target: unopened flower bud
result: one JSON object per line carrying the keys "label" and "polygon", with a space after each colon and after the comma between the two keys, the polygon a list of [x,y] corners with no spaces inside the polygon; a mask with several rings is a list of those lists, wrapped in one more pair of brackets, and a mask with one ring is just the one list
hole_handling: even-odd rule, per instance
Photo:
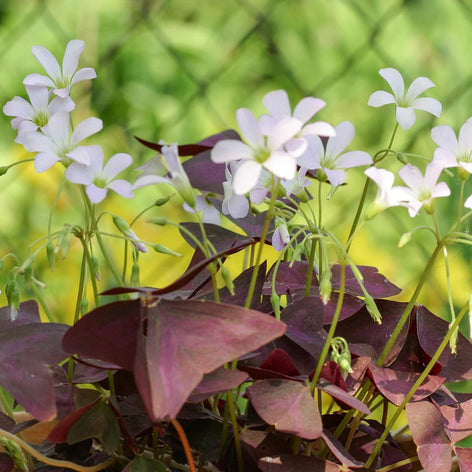
{"label": "unopened flower bud", "polygon": [[10,315],[12,321],[16,320],[18,314],[20,299],[20,294],[18,284],[15,278],[12,277],[6,284],[5,289],[5,293],[7,297],[8,304],[10,308]]}
{"label": "unopened flower bud", "polygon": [[161,244],[155,244],[152,246],[155,251],[163,254],[181,257],[182,256],[180,253],[176,252],[165,246]]}
{"label": "unopened flower bud", "polygon": [[221,269],[221,273],[224,281],[231,295],[234,296],[235,293],[234,288],[234,283],[230,273],[228,269],[223,265],[222,265]]}
{"label": "unopened flower bud", "polygon": [[161,226],[166,226],[169,222],[169,220],[165,217],[154,217],[147,220],[150,223],[155,224]]}
{"label": "unopened flower bud", "polygon": [[319,288],[320,294],[321,299],[324,305],[327,305],[330,299],[331,293],[332,292],[331,275],[332,275],[330,270],[324,270],[322,274],[321,275]]}
{"label": "unopened flower bud", "polygon": [[91,265],[90,269],[93,277],[94,276],[99,282],[101,279],[101,272],[99,262],[97,258],[95,257],[91,257]]}
{"label": "unopened flower bud", "polygon": [[46,247],[47,258],[50,270],[53,271],[55,270],[55,248],[54,243],[50,240],[49,240]]}
{"label": "unopened flower bud", "polygon": [[88,312],[88,308],[89,304],[87,298],[84,297],[80,302],[80,313],[84,314]]}
{"label": "unopened flower bud", "polygon": [[351,365],[351,356],[349,351],[345,349],[339,356],[337,362],[341,370],[344,374],[350,373],[354,373],[353,372]]}
{"label": "unopened flower bud", "polygon": [[382,317],[374,300],[370,295],[366,295],[365,298],[365,305],[368,312],[371,316],[379,325],[382,324]]}
{"label": "unopened flower bud", "polygon": [[155,201],[154,205],[157,206],[161,206],[165,204],[170,200],[171,196],[170,194],[169,196],[163,197],[160,198]]}
{"label": "unopened flower bud", "polygon": [[398,248],[402,248],[408,244],[411,240],[412,234],[411,232],[406,232],[408,233],[405,233],[401,236],[399,241],[397,245]]}
{"label": "unopened flower bud", "polygon": [[117,215],[113,215],[113,221],[118,230],[123,233],[126,237],[130,239],[132,243],[139,251],[144,253],[147,252],[147,248],[143,242],[141,242],[128,223],[122,218]]}
{"label": "unopened flower bud", "polygon": [[132,287],[139,287],[140,285],[140,269],[139,264],[135,262],[133,265],[131,270],[130,283]]}
{"label": "unopened flower bud", "polygon": [[274,313],[276,319],[280,319],[280,312],[281,314],[280,305],[280,298],[278,294],[274,291],[273,290],[270,299]]}

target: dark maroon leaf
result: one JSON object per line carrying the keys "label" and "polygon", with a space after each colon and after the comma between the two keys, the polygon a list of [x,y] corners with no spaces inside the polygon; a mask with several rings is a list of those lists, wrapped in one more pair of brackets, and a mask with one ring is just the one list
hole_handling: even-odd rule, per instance
{"label": "dark maroon leaf", "polygon": [[163,463],[152,458],[147,456],[138,456],[129,463],[121,472],[166,472],[170,469]]}
{"label": "dark maroon leaf", "polygon": [[52,323],[36,323],[16,326],[0,331],[0,382],[26,410],[39,420],[46,421],[54,419],[57,413],[54,389],[54,376],[51,368],[67,357],[61,346],[61,340],[68,326],[64,324]]}
{"label": "dark maroon leaf", "polygon": [[[362,309],[349,318],[339,322],[336,331],[336,335],[344,337],[348,342],[351,353],[361,356],[368,356],[377,359],[385,346],[407,305],[406,303],[384,300],[376,300],[377,306],[382,316],[382,324],[380,325],[373,320],[365,308]],[[409,323],[405,323],[384,364],[389,365],[395,360],[404,345],[409,328]]]}
{"label": "dark maroon leaf", "polygon": [[136,384],[151,419],[158,421],[176,416],[194,388],[199,384],[205,373],[209,373],[222,365],[259,347],[282,335],[285,330],[285,325],[274,318],[256,311],[230,305],[198,300],[173,301],[161,299],[149,306],[146,313],[147,329],[139,331],[137,354],[134,369]]}
{"label": "dark maroon leaf", "polygon": [[405,409],[410,429],[414,440],[418,447],[417,452],[425,472],[450,472],[452,465],[452,447],[449,439],[445,432],[441,414],[438,408],[428,401],[422,401],[408,404]]}
{"label": "dark maroon leaf", "polygon": [[303,471],[316,472],[351,472],[352,470],[338,464],[325,460],[314,457],[300,455],[282,454],[276,454],[278,455],[269,456],[261,458],[259,462],[260,469],[264,472],[299,472]]}
{"label": "dark maroon leaf", "polygon": [[[304,290],[306,285],[308,265],[307,261],[297,261],[292,264],[288,262],[284,262],[280,263],[277,272],[275,286],[275,292],[279,295],[283,295],[300,290]],[[269,271],[263,293],[266,295],[271,295],[272,291],[272,277],[275,265]],[[313,280],[317,277],[315,271],[313,271]]]}
{"label": "dark maroon leaf", "polygon": [[141,299],[114,302],[97,308],[80,319],[74,326],[70,327],[64,336],[62,344],[65,351],[71,354],[75,354],[90,359],[96,359],[109,363],[108,368],[121,368],[129,370],[133,370],[136,350],[137,334],[141,321]]}
{"label": "dark maroon leaf", "polygon": [[0,412],[0,428],[6,431],[7,431],[11,432],[15,425],[15,420],[6,414],[2,412]]}
{"label": "dark maroon leaf", "polygon": [[183,167],[188,177],[193,188],[199,189],[201,191],[211,192],[215,194],[224,195],[223,184],[226,180],[225,169],[226,168],[225,164],[216,163],[211,160],[211,150],[206,150],[196,155],[192,158],[187,160],[183,165]]}
{"label": "dark maroon leaf", "polygon": [[[372,363],[368,369],[371,375],[373,382],[382,394],[386,398],[395,405],[400,405],[420,375],[420,373],[396,371],[389,368],[379,367]],[[441,387],[444,382],[444,378],[430,375],[428,375],[426,379],[416,391],[412,398],[414,402],[428,397]]]}
{"label": "dark maroon leaf", "polygon": [[262,368],[294,377],[299,376],[300,374],[289,355],[285,351],[281,349],[275,349],[263,363],[260,367]]}
{"label": "dark maroon leaf", "polygon": [[15,464],[11,457],[8,454],[4,452],[0,452],[0,472],[12,472],[16,470]]}
{"label": "dark maroon leaf", "polygon": [[348,407],[343,409],[353,408],[367,415],[371,414],[371,412],[367,406],[359,400],[351,395],[347,392],[341,388],[321,378],[318,382],[316,386],[321,390],[329,394],[333,398],[339,402],[340,402]]}
{"label": "dark maroon leaf", "polygon": [[[179,156],[193,156],[197,154],[205,151],[212,148],[212,146],[193,144],[188,145],[182,145],[178,146],[178,150]],[[156,143],[151,142],[135,136],[138,141],[145,146],[156,151],[160,152],[163,146],[162,144]]]}
{"label": "dark maroon leaf", "polygon": [[[363,283],[368,293],[374,298],[386,298],[397,295],[403,290],[393,284],[381,274],[378,271],[377,267],[359,265],[357,268],[362,275],[363,279]],[[364,297],[364,294],[350,266],[346,266],[346,271],[345,292],[351,295]],[[340,266],[335,264],[332,268],[332,281],[333,289],[339,290],[340,286]]]}
{"label": "dark maroon leaf", "polygon": [[239,386],[248,378],[248,374],[239,370],[235,370],[223,368],[220,368],[210,373],[205,374],[202,380],[193,391],[188,400],[190,402],[200,402],[216,394],[228,391]]}
{"label": "dark maroon leaf", "polygon": [[345,380],[346,385],[346,389],[349,393],[354,394],[357,392],[365,376],[368,367],[371,361],[371,357],[359,357],[352,360],[351,365],[353,372],[348,375]]}
{"label": "dark maroon leaf", "polygon": [[332,361],[327,361],[323,366],[320,375],[320,377],[335,385],[339,387],[345,391],[347,391],[346,387],[346,383],[341,370],[339,366],[336,362]]}
{"label": "dark maroon leaf", "polygon": [[[452,354],[448,345],[444,350],[438,361],[442,365],[441,376],[445,377],[447,382],[454,382],[472,379],[472,345],[459,331],[457,341],[457,354]],[[448,322],[440,318],[429,311],[423,306],[420,306],[417,311],[416,319],[417,325],[418,339],[422,347],[427,354],[432,357],[443,340],[448,330]]]}
{"label": "dark maroon leaf", "polygon": [[321,417],[312,396],[311,396],[309,387],[301,383],[287,380],[263,380],[255,383],[251,386],[247,388],[246,392],[251,403],[259,416],[267,423],[275,426],[277,430],[297,435],[306,439],[316,439],[322,434],[322,426]]}
{"label": "dark maroon leaf", "polygon": [[11,319],[11,311],[9,306],[5,306],[0,309],[0,331],[2,331],[13,326],[36,323],[40,323],[41,322],[39,310],[36,300],[29,300],[24,302],[20,303],[18,311],[17,318],[14,320]]}
{"label": "dark maroon leaf", "polygon": [[321,437],[335,457],[344,465],[354,468],[359,468],[363,466],[363,463],[356,460],[345,448],[341,443],[328,429],[324,428]]}

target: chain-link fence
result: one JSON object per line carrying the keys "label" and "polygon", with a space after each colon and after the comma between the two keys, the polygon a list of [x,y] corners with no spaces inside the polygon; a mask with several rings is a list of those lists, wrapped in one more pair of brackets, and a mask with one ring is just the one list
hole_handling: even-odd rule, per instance
{"label": "chain-link fence", "polygon": [[[409,81],[423,74],[438,86],[429,93],[442,102],[444,111],[439,123],[451,124],[456,130],[472,113],[472,69],[470,65],[470,46],[472,39],[472,0],[278,0],[66,0],[0,0],[0,102],[4,103],[15,95],[24,95],[22,80],[27,73],[42,71],[31,53],[31,45],[42,44],[60,58],[69,39],[78,38],[85,40],[86,46],[80,65],[94,67],[99,75],[97,79],[81,88],[80,107],[90,107],[90,113],[104,120],[104,129],[101,139],[108,149],[108,155],[118,152],[130,152],[138,162],[150,156],[134,139],[133,134],[149,140],[193,142],[229,127],[235,127],[235,109],[245,106],[262,113],[262,96],[272,89],[285,88],[294,103],[307,94],[322,98],[328,103],[318,116],[333,123],[350,119],[356,126],[356,147],[373,152],[385,146],[393,126],[392,108],[370,110],[366,103],[371,92],[387,86],[377,72],[382,67],[397,67]],[[22,234],[31,234],[38,221],[47,219],[52,197],[31,199],[31,190],[14,188],[11,177],[2,187],[0,197],[9,216],[8,230],[0,231],[4,247],[17,247]],[[434,121],[424,114],[419,116],[413,132],[399,136],[399,147],[415,151],[432,148],[428,130]],[[1,116],[3,158],[9,162],[22,151],[13,145],[14,134],[7,118]],[[31,179],[27,182],[36,192],[49,191],[50,182]]]}

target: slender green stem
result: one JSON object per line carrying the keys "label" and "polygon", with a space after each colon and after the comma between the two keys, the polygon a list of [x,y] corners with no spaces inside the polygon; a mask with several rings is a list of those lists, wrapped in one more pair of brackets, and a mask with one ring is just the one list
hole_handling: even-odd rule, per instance
{"label": "slender green stem", "polygon": [[275,179],[272,185],[271,192],[271,196],[268,209],[266,215],[264,226],[262,231],[261,238],[259,244],[253,272],[252,271],[252,275],[249,286],[245,303],[245,307],[249,308],[251,305],[261,261],[262,257],[262,253],[264,248],[270,222],[272,220],[273,212],[275,207],[275,203],[277,196],[277,191],[278,179]]}
{"label": "slender green stem", "polygon": [[418,283],[412,296],[401,317],[397,323],[387,343],[379,357],[376,365],[382,366],[396,341],[401,332],[404,325],[408,319],[414,306],[427,279],[431,272],[437,257],[441,251],[443,245],[442,241],[438,241],[435,249],[429,260],[427,265]]}
{"label": "slender green stem", "polygon": [[319,378],[323,366],[327,357],[335,331],[340,314],[344,298],[346,275],[346,262],[342,261],[340,264],[340,285],[338,299],[335,311],[326,340],[316,366],[315,372],[310,384],[310,390],[313,396],[315,390],[316,384]]}
{"label": "slender green stem", "polygon": [[74,324],[79,320],[81,312],[80,307],[81,309],[81,305],[84,295],[84,291],[86,271],[86,257],[83,251],[82,257],[80,273],[79,280],[79,285],[78,289],[75,309],[74,320]]}
{"label": "slender green stem", "polygon": [[31,283],[31,287],[36,297],[44,311],[49,321],[53,323],[57,322],[57,321],[54,316],[49,309],[49,308],[40,290],[34,283],[35,282]]}
{"label": "slender green stem", "polygon": [[231,391],[226,392],[226,399],[228,403],[228,407],[231,418],[233,434],[234,436],[234,441],[239,472],[244,472],[244,466],[243,462],[241,444],[237,420],[235,412],[235,409]]}
{"label": "slender green stem", "polygon": [[88,241],[84,239],[85,240],[81,240],[83,247],[84,254],[89,268],[90,278],[92,284],[92,288],[93,292],[95,306],[98,307],[100,303],[99,299],[97,283],[94,271],[94,268],[88,246]]}
{"label": "slender green stem", "polygon": [[378,441],[367,461],[364,467],[368,468],[371,466],[389,434],[396,421],[407,405],[415,393],[421,386],[437,362],[444,350],[448,345],[450,339],[462,319],[468,312],[468,301],[464,306],[454,322],[450,326],[450,327],[444,338],[429,362],[423,370],[416,381],[394,413],[387,426]]}

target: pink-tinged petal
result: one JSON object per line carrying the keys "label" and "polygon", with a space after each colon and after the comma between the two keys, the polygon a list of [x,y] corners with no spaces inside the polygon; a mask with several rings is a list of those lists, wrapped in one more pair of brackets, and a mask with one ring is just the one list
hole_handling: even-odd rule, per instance
{"label": "pink-tinged petal", "polygon": [[246,197],[241,195],[237,195],[233,194],[230,198],[223,201],[222,210],[224,214],[230,214],[234,218],[244,218],[248,214],[249,210],[249,203]]}
{"label": "pink-tinged petal", "polygon": [[284,240],[279,229],[280,228],[276,228],[272,236],[272,246],[275,250],[279,252],[283,250],[287,244]]}
{"label": "pink-tinged petal", "polygon": [[355,132],[354,127],[349,121],[345,121],[336,126],[335,131],[336,135],[328,140],[326,147],[326,156],[337,156],[342,153],[352,140]]}
{"label": "pink-tinged petal", "polygon": [[218,163],[223,163],[243,159],[251,159],[253,154],[252,149],[246,144],[241,141],[237,140],[221,140],[216,143],[211,152],[211,158],[213,162]]}
{"label": "pink-tinged petal", "polygon": [[432,198],[445,197],[449,196],[451,193],[450,189],[446,183],[444,182],[439,182],[433,189],[432,194]]}
{"label": "pink-tinged petal", "polygon": [[440,102],[436,99],[428,97],[421,97],[414,100],[411,104],[413,108],[425,111],[430,113],[437,117],[441,117],[442,106]]}
{"label": "pink-tinged petal", "polygon": [[422,203],[415,201],[411,202],[409,202],[406,206],[408,209],[409,215],[412,217],[416,217],[419,212],[422,206]]}
{"label": "pink-tinged petal", "polygon": [[103,127],[103,121],[95,117],[91,117],[84,120],[78,124],[72,133],[70,138],[70,142],[73,147],[83,140],[96,133],[100,131]]}
{"label": "pink-tinged petal", "polygon": [[285,147],[286,151],[294,157],[298,157],[300,156],[306,151],[307,147],[307,141],[303,138],[293,138],[288,141],[285,145]]}
{"label": "pink-tinged petal", "polygon": [[35,157],[34,166],[37,173],[41,173],[47,170],[52,167],[55,163],[59,161],[59,159],[57,155],[50,153],[38,153]]}
{"label": "pink-tinged petal", "polygon": [[71,79],[73,75],[77,69],[78,63],[80,56],[84,49],[84,41],[80,40],[72,40],[68,42],[66,47],[64,56],[63,61],[62,69],[64,77],[65,78]]}
{"label": "pink-tinged petal", "polygon": [[472,151],[472,121],[468,120],[462,126],[459,133],[459,140],[461,148],[464,150]]}
{"label": "pink-tinged petal", "polygon": [[64,174],[67,180],[72,183],[85,185],[89,185],[91,182],[91,175],[90,171],[88,167],[76,162],[69,165]]}
{"label": "pink-tinged petal", "polygon": [[423,176],[418,168],[409,164],[407,164],[399,170],[399,174],[403,181],[415,192],[421,190],[424,186],[424,180]]}
{"label": "pink-tinged petal", "polygon": [[49,95],[48,91],[46,87],[26,86],[26,88],[31,104],[35,110],[47,110],[49,101]]}
{"label": "pink-tinged petal", "polygon": [[261,188],[257,187],[253,189],[250,192],[249,196],[252,203],[259,204],[263,203],[270,189],[261,187]]}
{"label": "pink-tinged petal", "polygon": [[435,152],[434,150],[433,160],[440,162],[443,168],[457,167],[459,165],[457,160],[454,154],[451,152],[445,149],[441,148],[436,148]]}
{"label": "pink-tinged petal", "polygon": [[76,72],[72,79],[71,84],[72,85],[81,81],[93,79],[97,77],[96,71],[92,68],[82,68]]}
{"label": "pink-tinged petal", "polygon": [[368,101],[368,105],[374,107],[380,107],[389,104],[396,103],[396,100],[394,96],[390,93],[383,91],[377,91],[373,93],[372,93]]}
{"label": "pink-tinged petal", "polygon": [[303,136],[310,135],[310,134],[327,137],[333,137],[336,133],[334,127],[329,123],[321,121],[316,122],[308,124],[309,125],[304,126],[301,132]]}
{"label": "pink-tinged petal", "polygon": [[387,82],[390,86],[396,99],[402,99],[404,95],[404,81],[402,76],[399,71],[393,68],[380,69],[379,73]]}
{"label": "pink-tinged petal", "polygon": [[263,166],[277,177],[289,180],[295,178],[297,165],[295,159],[290,156],[284,152],[280,152],[276,151],[271,154],[270,158],[266,160],[263,164]]}
{"label": "pink-tinged petal", "polygon": [[367,153],[363,151],[351,151],[340,155],[336,162],[336,167],[341,168],[349,168],[366,165],[369,165],[373,163],[372,157]]}
{"label": "pink-tinged petal", "polygon": [[394,181],[395,177],[393,173],[385,169],[381,169],[374,167],[370,167],[363,172],[376,183],[379,188],[383,190],[388,190],[392,188]]}
{"label": "pink-tinged petal", "polygon": [[436,85],[429,79],[425,77],[417,77],[411,84],[405,96],[405,100],[410,103],[418,97],[422,93],[428,89]]}
{"label": "pink-tinged petal", "polygon": [[291,111],[289,99],[287,94],[285,90],[276,90],[266,94],[263,99],[263,103],[266,108],[272,116],[276,118],[280,118],[288,116],[291,116]]}
{"label": "pink-tinged petal", "polygon": [[440,162],[433,160],[426,167],[424,180],[425,184],[428,188],[433,188],[438,180],[438,179],[444,168]]}
{"label": "pink-tinged petal", "polygon": [[32,73],[32,74],[27,75],[23,81],[24,86],[25,85],[34,86],[39,86],[54,87],[54,83],[51,79],[50,77],[40,74],[36,73]]}
{"label": "pink-tinged petal", "polygon": [[260,130],[263,135],[268,135],[276,124],[277,123],[277,119],[270,115],[261,115],[259,119],[259,124]]}
{"label": "pink-tinged petal", "polygon": [[308,147],[305,153],[297,159],[297,164],[307,169],[319,169],[321,165],[320,163],[324,156],[325,152],[323,144],[319,136],[315,135],[307,135],[305,138],[308,144]]}
{"label": "pink-tinged petal", "polygon": [[86,190],[87,195],[92,202],[93,203],[99,203],[104,200],[107,194],[107,189],[105,189],[98,187],[94,184],[91,184],[87,185]]}
{"label": "pink-tinged petal", "polygon": [[[91,167],[91,169],[97,169],[97,161],[92,159],[90,154],[88,148],[93,146],[78,146],[71,151],[66,154],[67,157],[80,164],[86,166]],[[99,169],[101,169],[101,164],[102,163],[98,162]],[[91,165],[93,161],[93,166]]]}
{"label": "pink-tinged petal", "polygon": [[456,153],[458,149],[458,141],[454,132],[450,126],[446,125],[435,126],[431,131],[431,136],[434,142],[440,147],[451,152],[452,153]]}
{"label": "pink-tinged petal", "polygon": [[161,184],[165,183],[166,184],[172,185],[172,182],[167,178],[161,176],[153,175],[147,175],[140,177],[134,182],[133,187],[134,190],[150,185]]}
{"label": "pink-tinged petal", "polygon": [[132,198],[134,197],[133,190],[133,186],[127,181],[123,179],[117,179],[108,183],[107,187],[113,190],[120,195],[125,198]]}
{"label": "pink-tinged petal", "polygon": [[464,205],[467,208],[472,209],[472,195],[468,197],[465,202]]}
{"label": "pink-tinged petal", "polygon": [[112,179],[121,172],[132,164],[132,157],[128,154],[123,153],[119,153],[112,156],[105,165],[103,169],[103,175],[110,179]]}
{"label": "pink-tinged petal", "polygon": [[3,108],[3,113],[8,116],[19,117],[23,119],[30,119],[32,116],[34,111],[32,106],[29,102],[22,98],[17,96],[12,99],[5,104]]}
{"label": "pink-tinged petal", "polygon": [[244,138],[247,142],[252,148],[259,149],[264,147],[264,139],[260,129],[260,125],[250,110],[245,108],[242,108],[237,110],[236,114],[238,123]]}
{"label": "pink-tinged petal", "polygon": [[311,119],[319,110],[326,106],[326,102],[318,98],[312,97],[305,97],[299,102],[295,108],[293,113],[293,117],[303,122],[304,123]]}
{"label": "pink-tinged petal", "polygon": [[338,169],[323,169],[327,176],[330,183],[333,187],[336,187],[342,184],[346,181],[347,176],[345,171]]}
{"label": "pink-tinged petal", "polygon": [[276,150],[284,144],[299,132],[302,126],[302,122],[294,118],[286,117],[288,118],[282,118],[272,129],[268,137],[268,145],[269,149]]}
{"label": "pink-tinged petal", "polygon": [[233,176],[233,180],[232,183],[234,191],[237,195],[244,195],[256,186],[259,176],[261,172],[262,168],[261,164],[251,160],[247,160],[240,165]]}
{"label": "pink-tinged petal", "polygon": [[416,117],[414,110],[412,108],[408,108],[397,106],[396,111],[396,117],[399,124],[404,130],[408,130],[415,123]]}
{"label": "pink-tinged petal", "polygon": [[32,46],[32,52],[38,61],[43,67],[50,77],[54,80],[61,79],[61,70],[59,65],[56,59],[49,50],[41,46]]}

